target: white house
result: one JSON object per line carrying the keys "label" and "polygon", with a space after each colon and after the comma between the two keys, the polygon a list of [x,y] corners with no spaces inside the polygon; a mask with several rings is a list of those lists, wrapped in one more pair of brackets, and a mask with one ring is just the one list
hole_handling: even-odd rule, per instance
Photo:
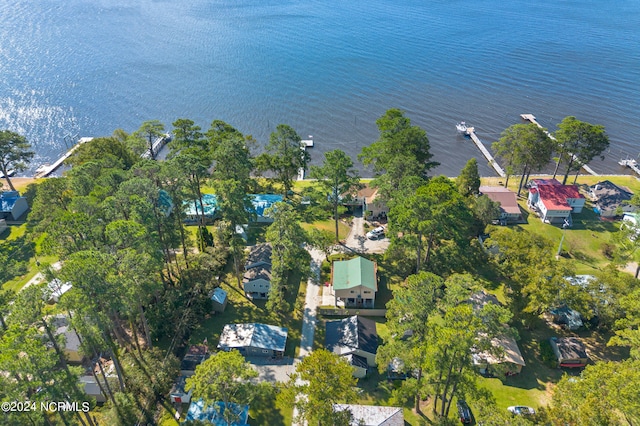
{"label": "white house", "polygon": [[534,179],[529,184],[529,195],[527,203],[531,209],[538,212],[542,220],[549,223],[560,222],[569,219],[572,213],[581,213],[585,203],[585,197],[580,193],[576,185],[563,185],[554,179]]}

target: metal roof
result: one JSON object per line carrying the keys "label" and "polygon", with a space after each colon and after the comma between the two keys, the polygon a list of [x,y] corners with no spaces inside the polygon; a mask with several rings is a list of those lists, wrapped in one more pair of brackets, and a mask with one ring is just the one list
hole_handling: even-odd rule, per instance
{"label": "metal roof", "polygon": [[377,292],[377,283],[376,278],[375,263],[362,257],[358,257],[345,261],[335,261],[333,264],[333,282],[334,290],[340,290],[352,288],[360,286],[364,286]]}

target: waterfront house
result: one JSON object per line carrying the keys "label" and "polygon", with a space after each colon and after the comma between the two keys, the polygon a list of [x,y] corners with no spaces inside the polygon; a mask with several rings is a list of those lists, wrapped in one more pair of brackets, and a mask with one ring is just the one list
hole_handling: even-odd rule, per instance
{"label": "waterfront house", "polygon": [[345,358],[354,368],[354,376],[360,378],[364,377],[370,368],[375,368],[376,364],[376,356],[379,342],[376,327],[375,321],[356,315],[344,319],[332,321],[327,321],[326,325],[325,342],[325,348],[330,351]]}
{"label": "waterfront house", "polygon": [[336,412],[349,410],[352,415],[352,420],[348,426],[405,426],[403,408],[399,407],[383,406],[343,404],[334,404],[334,409]]}
{"label": "waterfront house", "polygon": [[608,180],[605,180],[591,186],[589,190],[589,195],[594,204],[594,211],[603,218],[613,218],[621,216],[625,213],[631,212],[635,212],[636,208],[626,203],[633,197],[633,193],[626,188],[620,187]]}
{"label": "waterfront house", "polygon": [[580,214],[585,204],[585,197],[579,193],[577,185],[563,185],[555,179],[533,179],[529,184],[529,195],[527,203],[530,208],[539,215],[543,222],[554,223],[562,223],[566,220],[571,224],[571,213]]}
{"label": "waterfront house", "polygon": [[340,198],[343,205],[352,208],[361,208],[366,217],[374,220],[386,218],[389,212],[389,209],[387,205],[382,199],[379,193],[379,188],[370,186],[369,184],[366,184],[354,193],[341,194]]}
{"label": "waterfront house", "polygon": [[377,267],[376,263],[365,258],[358,256],[350,260],[333,262],[331,275],[334,292],[336,297],[343,301],[346,307],[370,308],[374,308],[375,300],[375,296],[378,289],[377,282]]}
{"label": "waterfront house", "polygon": [[584,344],[580,340],[579,338],[573,337],[564,337],[560,338],[552,337],[550,341],[551,346],[556,356],[559,367],[576,368],[584,367],[589,360]]}
{"label": "waterfront house", "polygon": [[29,208],[26,198],[21,196],[18,191],[5,191],[0,193],[0,219],[15,221],[19,219]]}
{"label": "waterfront house", "polygon": [[229,324],[225,325],[221,334],[218,349],[229,351],[235,349],[245,356],[276,357],[282,357],[284,354],[289,329],[276,326],[256,323],[242,323],[240,324]]}
{"label": "waterfront house", "polygon": [[490,199],[500,205],[500,218],[495,218],[505,222],[517,222],[522,221],[522,213],[519,206],[516,193],[508,189],[501,186],[480,186],[479,191],[482,195],[486,195]]}

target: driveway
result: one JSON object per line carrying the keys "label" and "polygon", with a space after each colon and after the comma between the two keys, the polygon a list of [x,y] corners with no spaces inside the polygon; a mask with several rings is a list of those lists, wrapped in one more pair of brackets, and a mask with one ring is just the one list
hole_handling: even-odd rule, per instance
{"label": "driveway", "polygon": [[322,251],[308,247],[308,251],[311,257],[311,274],[307,284],[303,317],[300,347],[298,358],[300,359],[306,356],[312,351],[316,324],[317,307],[321,304],[322,298],[319,294],[321,285],[320,280],[320,270],[324,255]]}
{"label": "driveway", "polygon": [[364,226],[365,222],[361,212],[356,212],[353,219],[351,231],[345,241],[344,247],[358,253],[383,253],[389,248],[389,240],[387,237],[376,240],[370,240],[367,238]]}
{"label": "driveway", "polygon": [[299,361],[289,357],[275,360],[271,358],[255,357],[246,357],[246,360],[257,370],[259,375],[255,380],[257,382],[268,382],[272,383],[281,382],[285,382],[289,380],[289,376],[295,371],[296,365]]}

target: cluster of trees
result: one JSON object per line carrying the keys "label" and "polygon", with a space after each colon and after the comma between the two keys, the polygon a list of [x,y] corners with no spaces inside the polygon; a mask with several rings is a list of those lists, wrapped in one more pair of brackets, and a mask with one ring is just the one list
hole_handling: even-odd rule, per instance
{"label": "cluster of trees", "polygon": [[566,184],[570,173],[576,172],[576,180],[581,168],[597,157],[604,159],[603,153],[609,146],[609,139],[602,125],[595,125],[578,120],[572,116],[567,116],[557,125],[558,129],[553,136],[545,130],[532,123],[512,125],[503,132],[499,141],[494,142],[492,146],[497,155],[503,159],[507,176],[505,186],[508,185],[509,176],[518,172],[521,176],[518,193],[519,196],[524,183],[532,172],[538,172],[550,162],[555,152],[557,156],[553,179],[557,174],[562,163],[566,168],[562,183]]}

